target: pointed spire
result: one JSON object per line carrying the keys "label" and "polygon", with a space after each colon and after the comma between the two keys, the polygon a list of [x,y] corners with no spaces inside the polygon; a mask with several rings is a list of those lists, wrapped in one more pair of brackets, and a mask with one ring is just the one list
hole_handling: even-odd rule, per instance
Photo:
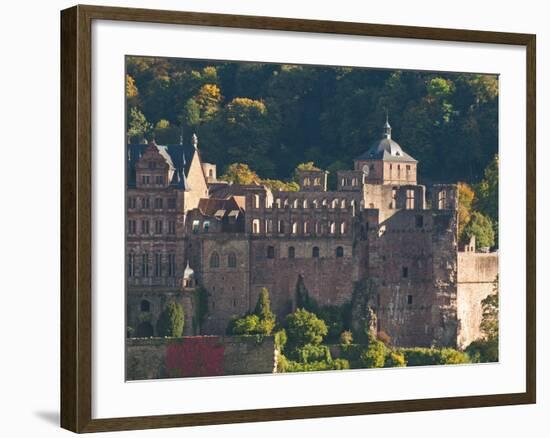
{"label": "pointed spire", "polygon": [[195,149],[198,147],[198,138],[196,134],[194,132],[192,138],[192,143]]}
{"label": "pointed spire", "polygon": [[386,120],[384,125],[383,136],[384,138],[391,139],[391,126],[389,123],[388,111],[386,108]]}

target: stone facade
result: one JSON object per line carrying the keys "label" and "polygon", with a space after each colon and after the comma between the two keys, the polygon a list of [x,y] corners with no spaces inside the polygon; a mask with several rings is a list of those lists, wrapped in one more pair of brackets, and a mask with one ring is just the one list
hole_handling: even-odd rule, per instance
{"label": "stone facade", "polygon": [[[296,192],[271,191],[262,185],[227,184],[216,180],[215,165],[201,162],[196,138],[191,146],[130,145],[129,170],[128,200],[128,299],[127,322],[135,336],[155,336],[154,323],[163,307],[171,300],[185,304],[186,334],[222,335],[233,318],[241,316],[254,309],[260,291],[264,286],[269,290],[273,310],[280,319],[296,308],[296,288],[299,280],[320,305],[341,305],[352,300],[352,294],[357,284],[367,281],[370,287],[368,304],[376,315],[376,330],[386,332],[398,346],[463,346],[480,336],[481,300],[490,292],[498,270],[497,253],[459,252],[457,234],[458,191],[456,185],[435,185],[429,188],[417,184],[417,163],[392,138],[388,122],[382,138],[355,161],[353,170],[338,172],[336,191],[327,191],[326,172],[313,170],[299,171],[300,190]],[[197,287],[189,288],[183,267],[188,263],[194,279],[207,296],[208,311],[201,319],[197,313]],[[140,225],[147,220],[175,221],[175,228],[162,228],[161,234]],[[141,200],[148,197],[153,202],[158,196],[176,201],[153,204],[162,208],[141,208]],[[162,170],[164,185],[148,185]]]}
{"label": "stone facade", "polygon": [[147,339],[126,339],[126,380],[139,380],[184,377],[197,377],[267,373],[275,372],[277,364],[277,355],[273,337],[240,336],[236,337],[226,336],[197,336],[172,339],[157,338]]}

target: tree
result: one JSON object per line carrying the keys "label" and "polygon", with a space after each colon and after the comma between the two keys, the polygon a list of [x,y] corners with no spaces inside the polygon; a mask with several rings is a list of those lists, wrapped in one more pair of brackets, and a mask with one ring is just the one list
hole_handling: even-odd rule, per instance
{"label": "tree", "polygon": [[490,218],[493,222],[495,226],[495,230],[498,234],[498,204],[499,170],[499,158],[496,154],[492,160],[486,168],[484,172],[484,179],[475,187],[476,197],[475,208]]}
{"label": "tree", "polygon": [[498,282],[498,275],[493,282],[493,293],[489,295],[481,301],[482,307],[482,320],[480,325],[480,329],[487,340],[498,339],[499,333],[499,305]]}
{"label": "tree", "polygon": [[463,238],[467,241],[474,235],[476,239],[476,248],[481,248],[485,247],[489,248],[493,246],[495,241],[494,236],[494,232],[491,220],[480,212],[473,212],[470,220],[463,229]]}
{"label": "tree", "polygon": [[386,356],[388,352],[387,348],[383,342],[379,341],[373,336],[369,334],[369,340],[368,345],[365,351],[364,350],[360,357],[361,366],[365,368],[380,368],[384,366]]}
{"label": "tree", "polygon": [[270,179],[264,179],[260,182],[271,190],[274,191],[278,191],[297,192],[299,189],[299,185],[293,181],[289,182],[285,182],[280,180]]}
{"label": "tree", "polygon": [[182,305],[171,301],[164,309],[159,318],[157,325],[157,332],[159,336],[170,337],[180,337],[183,335],[184,321],[184,310]]}
{"label": "tree", "polygon": [[228,166],[225,172],[219,179],[230,182],[238,184],[260,184],[261,181],[259,177],[247,164],[241,163],[233,163]]}
{"label": "tree", "polygon": [[270,307],[270,303],[269,292],[267,288],[262,288],[260,292],[254,313],[246,315],[244,317],[237,319],[230,323],[229,332],[236,335],[250,335],[254,334],[267,335],[271,335],[275,326],[276,318]]}
{"label": "tree", "polygon": [[458,236],[462,239],[465,226],[469,223],[472,213],[472,205],[474,200],[475,194],[474,190],[468,184],[463,182],[458,182],[458,197],[459,195],[458,204]]}
{"label": "tree", "polygon": [[328,330],[325,323],[314,314],[304,309],[297,309],[294,313],[287,315],[286,319],[288,342],[294,346],[298,347],[302,347],[308,344],[317,345],[321,344],[323,338],[328,332]]}
{"label": "tree", "polygon": [[252,315],[247,315],[234,321],[232,324],[231,332],[235,335],[246,335],[257,334],[259,327],[260,323],[260,319],[258,315],[250,314]]}
{"label": "tree", "polygon": [[308,161],[310,162],[304,162],[297,165],[293,175],[293,181],[298,182],[299,180],[298,171],[302,170],[309,171],[320,171],[321,169],[315,165],[313,161]]}
{"label": "tree", "polygon": [[143,113],[136,107],[132,107],[130,111],[130,115],[128,125],[128,133],[127,131],[128,138],[132,141],[142,141],[146,135],[151,131],[152,125],[148,123]]}

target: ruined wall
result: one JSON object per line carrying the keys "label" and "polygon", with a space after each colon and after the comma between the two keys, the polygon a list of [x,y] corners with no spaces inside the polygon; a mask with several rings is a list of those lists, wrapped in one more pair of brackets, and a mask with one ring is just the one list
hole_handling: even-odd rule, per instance
{"label": "ruined wall", "polygon": [[481,322],[482,312],[481,301],[487,296],[494,292],[494,283],[498,273],[498,253],[484,253],[458,252],[458,278],[457,301],[458,329],[458,342],[459,347],[463,348],[467,346],[473,341],[481,337],[479,326]]}
{"label": "ruined wall", "polygon": [[276,368],[276,353],[273,337],[241,336],[237,337],[219,336],[202,336],[198,337],[186,337],[175,339],[156,338],[150,339],[126,339],[126,380],[137,380],[188,377],[200,377],[226,375],[273,373]]}
{"label": "ruined wall", "polygon": [[369,266],[368,277],[376,283],[377,292],[374,298],[378,320],[378,330],[386,332],[392,339],[395,345],[404,346],[430,346],[434,343],[443,346],[456,344],[456,317],[453,313],[456,291],[456,213],[439,214],[429,210],[400,210],[380,224],[379,228],[369,230]]}

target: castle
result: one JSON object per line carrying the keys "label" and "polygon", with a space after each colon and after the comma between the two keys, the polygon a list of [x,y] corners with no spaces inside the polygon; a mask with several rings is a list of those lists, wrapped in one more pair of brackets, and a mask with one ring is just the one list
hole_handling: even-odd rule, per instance
{"label": "castle", "polygon": [[[296,192],[272,191],[262,185],[230,184],[216,179],[216,165],[202,162],[197,137],[193,136],[191,144],[158,145],[154,143],[127,145],[127,319],[129,336],[142,337],[155,336],[155,323],[167,302],[175,300],[183,304],[185,311],[185,335],[224,334],[230,321],[254,309],[260,289],[269,289],[273,311],[281,318],[296,309],[296,288],[299,283],[321,305],[340,305],[350,301],[355,286],[362,281],[372,286],[370,304],[376,316],[376,330],[386,332],[397,346],[439,346],[464,347],[480,336],[481,300],[492,292],[498,269],[498,254],[476,252],[474,241],[459,248],[457,219],[458,193],[456,185],[434,185],[428,190],[417,182],[417,162],[392,138],[390,124],[386,121],[381,138],[354,160],[354,170],[338,171],[336,191],[327,191],[327,172],[319,170],[298,170],[300,190]],[[197,284],[207,293],[207,309],[201,319],[198,314]]]}

